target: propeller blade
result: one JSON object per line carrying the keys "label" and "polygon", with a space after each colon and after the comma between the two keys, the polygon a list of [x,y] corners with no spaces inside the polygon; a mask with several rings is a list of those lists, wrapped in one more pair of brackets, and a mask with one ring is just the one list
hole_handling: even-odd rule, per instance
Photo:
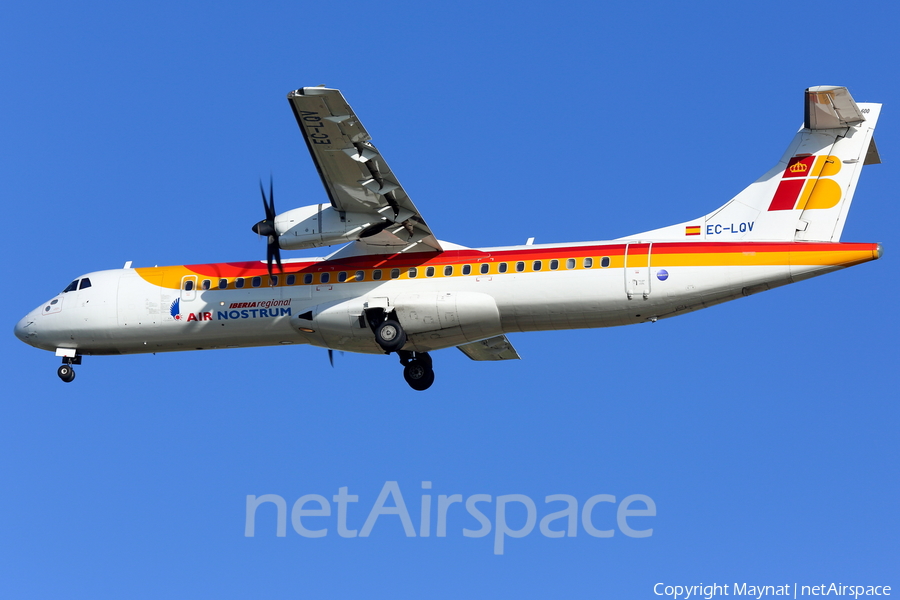
{"label": "propeller blade", "polygon": [[333,349],[328,349],[328,356],[330,364],[333,369],[334,365]]}
{"label": "propeller blade", "polygon": [[259,183],[262,200],[265,214],[267,219],[269,215],[269,208],[263,185],[261,179],[260,179]]}
{"label": "propeller blade", "polygon": [[280,249],[277,240],[274,236],[269,236],[267,240],[267,259],[268,272],[271,277],[272,273],[272,268],[273,258],[278,266],[279,272],[283,273],[283,268],[280,256]]}
{"label": "propeller blade", "polygon": [[265,214],[265,219],[253,225],[252,230],[260,236],[267,236],[267,246],[266,259],[269,275],[272,276],[273,271],[272,267],[273,259],[278,266],[279,272],[283,272],[283,268],[280,255],[280,246],[278,242],[278,234],[274,224],[277,215],[275,211],[274,202],[274,192],[273,179],[270,175],[270,191],[267,199],[262,181],[259,182],[261,195]]}

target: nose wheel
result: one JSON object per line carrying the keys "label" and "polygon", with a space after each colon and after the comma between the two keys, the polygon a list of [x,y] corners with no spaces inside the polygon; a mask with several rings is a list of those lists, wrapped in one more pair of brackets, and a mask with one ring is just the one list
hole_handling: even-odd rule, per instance
{"label": "nose wheel", "polygon": [[73,381],[75,377],[75,372],[71,365],[65,364],[60,366],[57,373],[62,381],[68,383]]}
{"label": "nose wheel", "polygon": [[429,388],[434,382],[435,376],[432,366],[432,360],[428,353],[417,353],[406,351],[399,351],[400,361],[404,368],[403,374],[406,381],[411,388],[417,391],[423,391]]}
{"label": "nose wheel", "polygon": [[73,381],[75,377],[75,372],[72,365],[81,365],[81,355],[77,355],[73,357],[63,357],[63,364],[58,369],[57,374],[63,382],[69,383]]}

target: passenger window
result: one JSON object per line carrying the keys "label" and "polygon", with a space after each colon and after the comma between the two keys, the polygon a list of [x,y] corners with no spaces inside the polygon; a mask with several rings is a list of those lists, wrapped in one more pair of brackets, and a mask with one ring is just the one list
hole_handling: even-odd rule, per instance
{"label": "passenger window", "polygon": [[382,272],[380,269],[376,269],[375,271],[374,269],[372,276],[373,276],[373,280],[381,280],[382,276]]}
{"label": "passenger window", "polygon": [[462,271],[463,275],[467,275],[471,274],[471,265],[467,264],[463,266]]}
{"label": "passenger window", "polygon": [[183,289],[186,291],[192,291],[194,288],[194,282],[192,279],[188,279],[183,282],[185,283],[184,284]]}
{"label": "passenger window", "polygon": [[292,274],[291,274],[287,276],[286,281],[286,285],[291,286],[295,285],[296,281],[296,275]]}
{"label": "passenger window", "polygon": [[330,279],[330,273],[328,272],[322,272],[320,276],[320,282],[323,284],[328,283]]}
{"label": "passenger window", "polygon": [[520,261],[516,263],[516,271],[519,272],[523,272],[525,268],[525,263],[521,261]]}
{"label": "passenger window", "polygon": [[499,262],[498,269],[501,274],[502,273],[506,273],[508,269],[508,263],[504,262],[500,263]]}
{"label": "passenger window", "polygon": [[610,258],[608,257],[602,257],[601,260],[601,267],[604,268],[608,268],[610,265]]}
{"label": "passenger window", "polygon": [[400,270],[396,268],[391,270],[390,275],[391,279],[395,279],[399,278],[400,274]]}
{"label": "passenger window", "polygon": [[218,282],[218,288],[221,289],[226,289],[228,285],[228,280],[224,278],[220,278]]}
{"label": "passenger window", "polygon": [[435,273],[435,268],[432,266],[430,266],[426,268],[426,277],[433,277]]}
{"label": "passenger window", "polygon": [[365,272],[360,270],[356,272],[355,276],[355,280],[358,281],[363,281],[365,276]]}
{"label": "passenger window", "polygon": [[536,271],[540,271],[542,267],[542,261],[537,260],[533,262],[533,270]]}
{"label": "passenger window", "polygon": [[253,277],[252,279],[251,286],[255,288],[260,287],[261,283],[261,277],[256,276],[258,277]]}
{"label": "passenger window", "polygon": [[487,263],[482,263],[480,267],[480,272],[481,274],[485,274],[489,273],[490,265]]}
{"label": "passenger window", "polygon": [[91,287],[91,282],[89,278],[83,278],[80,283],[79,288],[81,290]]}
{"label": "passenger window", "polygon": [[555,259],[554,259],[550,261],[550,269],[553,270],[557,270],[559,266],[559,260]]}
{"label": "passenger window", "polygon": [[448,265],[444,267],[444,276],[452,276],[453,272],[453,266]]}
{"label": "passenger window", "polygon": [[243,288],[245,284],[245,282],[244,278],[236,278],[235,283],[235,288]]}
{"label": "passenger window", "polygon": [[408,274],[409,278],[415,278],[417,275],[417,268],[414,267],[409,269]]}
{"label": "passenger window", "polygon": [[209,290],[211,286],[211,281],[207,279],[203,279],[201,283],[201,289],[204,290]]}
{"label": "passenger window", "polygon": [[313,274],[309,273],[308,273],[304,275],[303,283],[308,285],[313,283]]}
{"label": "passenger window", "polygon": [[583,264],[584,268],[592,268],[593,264],[593,259],[590,257],[585,257],[583,261]]}
{"label": "passenger window", "polygon": [[571,258],[568,258],[566,262],[566,268],[569,269],[573,269],[576,267],[576,263],[575,259]]}
{"label": "passenger window", "polygon": [[269,285],[270,287],[274,287],[278,285],[278,276],[270,276],[269,279]]}
{"label": "passenger window", "polygon": [[339,272],[338,277],[338,282],[342,283],[346,281],[347,277],[347,273],[342,271],[343,272]]}
{"label": "passenger window", "polygon": [[63,291],[62,293],[68,293],[66,292],[76,291],[78,288],[78,281],[80,280],[75,280],[69,284]]}

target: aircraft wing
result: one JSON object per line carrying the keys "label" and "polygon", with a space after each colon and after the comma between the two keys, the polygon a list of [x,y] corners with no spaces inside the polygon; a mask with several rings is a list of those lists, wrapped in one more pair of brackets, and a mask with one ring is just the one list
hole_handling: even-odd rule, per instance
{"label": "aircraft wing", "polygon": [[384,223],[384,229],[359,240],[365,243],[380,246],[397,246],[399,251],[412,249],[442,251],[441,247],[417,209],[375,146],[371,144],[369,135],[339,90],[320,87],[307,87],[290,92],[287,96],[299,126],[334,209],[347,212],[372,213]]}
{"label": "aircraft wing", "polygon": [[477,361],[494,361],[503,360],[520,359],[518,354],[505,335],[501,335],[491,338],[476,342],[458,346],[459,349],[470,358]]}

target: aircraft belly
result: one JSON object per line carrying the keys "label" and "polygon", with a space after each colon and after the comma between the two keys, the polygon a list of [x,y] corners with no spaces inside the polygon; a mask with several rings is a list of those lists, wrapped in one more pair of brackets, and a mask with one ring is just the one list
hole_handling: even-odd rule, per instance
{"label": "aircraft belly", "polygon": [[630,300],[623,289],[623,269],[600,270],[570,274],[566,278],[554,277],[553,273],[531,274],[497,283],[492,290],[500,309],[505,332],[606,327],[644,322],[677,315],[748,295],[753,286],[762,286],[766,289],[792,282],[787,264],[770,266],[737,266],[653,268],[656,279],[652,283],[652,292],[646,296],[634,294]]}
{"label": "aircraft belly", "polygon": [[629,304],[622,290],[622,271],[618,269],[597,270],[590,271],[533,273],[513,276],[509,279],[498,282],[494,291],[500,309],[505,331],[557,330],[614,326],[626,323],[620,313],[627,310]]}

